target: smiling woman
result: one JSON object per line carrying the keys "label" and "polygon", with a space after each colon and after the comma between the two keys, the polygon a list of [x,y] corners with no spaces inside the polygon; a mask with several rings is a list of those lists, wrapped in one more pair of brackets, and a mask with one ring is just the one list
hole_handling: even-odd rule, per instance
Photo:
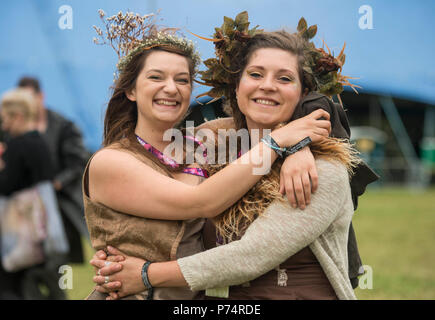
{"label": "smiling woman", "polygon": [[[190,102],[190,96],[192,88],[191,72],[188,72],[189,68],[188,62],[186,58],[180,55],[164,51],[150,53],[146,59],[144,66],[137,79],[135,86],[131,91],[126,93],[129,100],[135,102],[139,106],[138,111],[141,115],[138,119],[138,128],[150,128],[159,121],[166,122],[172,126],[184,117]],[[135,132],[138,135],[145,138],[146,132]]]}
{"label": "smiling woman", "polygon": [[258,50],[253,53],[242,75],[238,86],[236,90],[237,100],[240,110],[245,115],[247,127],[266,128],[273,128],[285,119],[290,119],[298,103],[302,96],[302,88],[298,73],[298,61],[296,56],[290,52],[275,48],[264,48]]}

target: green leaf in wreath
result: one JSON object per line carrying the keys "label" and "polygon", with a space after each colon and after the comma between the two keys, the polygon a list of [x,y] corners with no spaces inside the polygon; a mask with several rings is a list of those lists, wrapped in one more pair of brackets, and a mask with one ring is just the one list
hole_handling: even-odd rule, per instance
{"label": "green leaf in wreath", "polygon": [[228,17],[224,17],[224,22],[222,28],[225,35],[230,36],[234,33],[234,20]]}
{"label": "green leaf in wreath", "polygon": [[247,11],[243,11],[236,16],[235,21],[236,24],[243,24],[249,22],[248,12]]}
{"label": "green leaf in wreath", "polygon": [[317,32],[317,25],[313,25],[308,28],[307,33],[308,39],[313,39]]}
{"label": "green leaf in wreath", "polygon": [[300,33],[306,30],[307,28],[307,23],[303,16],[299,21],[297,29]]}
{"label": "green leaf in wreath", "polygon": [[235,24],[238,31],[242,32],[246,32],[248,31],[250,22],[249,21],[248,13],[247,11],[243,11],[236,16],[235,20]]}

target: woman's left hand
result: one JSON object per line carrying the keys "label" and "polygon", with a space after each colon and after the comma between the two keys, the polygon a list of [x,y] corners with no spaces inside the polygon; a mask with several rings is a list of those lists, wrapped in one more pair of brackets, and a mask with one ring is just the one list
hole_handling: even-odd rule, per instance
{"label": "woman's left hand", "polygon": [[97,291],[110,294],[109,300],[112,299],[116,299],[141,292],[146,289],[142,281],[141,272],[143,264],[147,261],[142,259],[125,255],[125,254],[113,247],[107,247],[109,254],[117,256],[124,256],[124,261],[114,262],[107,264],[105,260],[101,260],[95,259],[91,260],[91,264],[99,270],[99,275],[94,276],[93,281],[99,286],[95,287]]}
{"label": "woman's left hand", "polygon": [[314,158],[309,147],[306,147],[301,150],[287,157],[282,165],[280,173],[280,193],[287,196],[288,199],[293,208],[298,207],[303,210],[310,203],[311,197],[311,193],[313,193],[317,190],[318,184],[318,176]]}

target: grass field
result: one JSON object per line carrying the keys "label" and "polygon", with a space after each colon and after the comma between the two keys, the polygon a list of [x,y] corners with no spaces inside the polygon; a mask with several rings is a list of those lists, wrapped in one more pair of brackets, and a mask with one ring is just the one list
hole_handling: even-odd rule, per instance
{"label": "grass field", "polygon": [[[370,267],[372,271],[372,289],[356,289],[356,293],[359,299],[435,299],[435,189],[421,192],[404,189],[370,189],[359,201],[359,206],[353,220],[361,256],[364,264]],[[73,299],[84,299],[93,287],[91,280],[93,275],[93,269],[87,264],[82,265],[73,265],[73,289],[68,291],[68,298]],[[87,260],[91,259],[93,252],[87,243]],[[370,284],[368,276],[360,282],[366,284]]]}
{"label": "grass field", "polygon": [[359,299],[435,299],[435,188],[425,192],[410,191],[402,189],[395,189],[381,190],[371,189],[361,199],[353,221],[355,228],[363,264],[371,266],[373,273],[373,289],[357,289],[356,293]]}

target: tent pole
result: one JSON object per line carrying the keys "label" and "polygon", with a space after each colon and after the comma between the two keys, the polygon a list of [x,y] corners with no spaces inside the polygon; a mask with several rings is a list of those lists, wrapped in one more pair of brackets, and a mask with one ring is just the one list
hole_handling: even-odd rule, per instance
{"label": "tent pole", "polygon": [[404,157],[408,164],[410,170],[407,176],[407,182],[410,187],[423,187],[427,179],[424,177],[426,173],[422,164],[413,146],[410,138],[399,114],[396,106],[392,98],[383,96],[378,98],[381,106],[384,111]]}

